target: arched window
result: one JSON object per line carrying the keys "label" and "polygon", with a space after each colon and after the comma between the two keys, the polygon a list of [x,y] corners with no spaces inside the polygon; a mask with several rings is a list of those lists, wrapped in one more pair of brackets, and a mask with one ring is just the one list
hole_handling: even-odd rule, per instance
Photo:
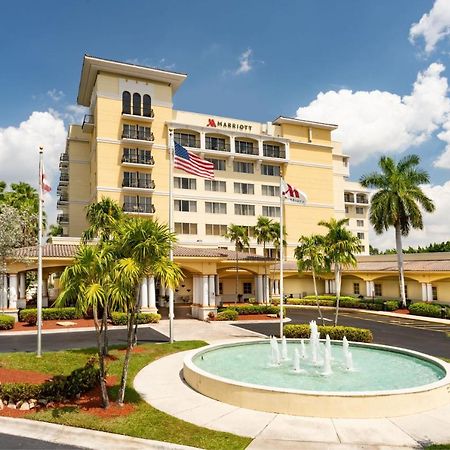
{"label": "arched window", "polygon": [[130,92],[126,91],[124,91],[122,95],[122,113],[127,114],[131,114],[131,96]]}
{"label": "arched window", "polygon": [[152,115],[151,103],[151,99],[150,95],[145,94],[143,97],[143,115],[147,117],[151,117]]}
{"label": "arched window", "polygon": [[137,93],[134,93],[133,96],[133,115],[141,115],[141,95]]}

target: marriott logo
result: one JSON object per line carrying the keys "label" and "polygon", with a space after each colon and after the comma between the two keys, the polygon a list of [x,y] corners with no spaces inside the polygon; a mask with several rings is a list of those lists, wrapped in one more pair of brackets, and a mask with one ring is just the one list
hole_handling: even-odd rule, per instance
{"label": "marriott logo", "polygon": [[218,128],[216,127],[232,129],[243,131],[251,131],[253,126],[249,125],[240,123],[233,122],[229,122],[221,121],[209,118],[206,127],[211,127]]}

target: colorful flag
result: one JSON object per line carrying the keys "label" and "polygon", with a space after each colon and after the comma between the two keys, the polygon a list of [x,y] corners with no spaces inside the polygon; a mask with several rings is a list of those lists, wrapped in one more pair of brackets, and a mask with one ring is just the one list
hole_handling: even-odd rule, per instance
{"label": "colorful flag", "polygon": [[293,186],[288,184],[283,180],[281,180],[281,194],[285,199],[289,203],[299,204],[304,205],[307,201],[307,195]]}
{"label": "colorful flag", "polygon": [[47,179],[46,177],[43,163],[42,162],[42,166],[41,183],[41,189],[43,194],[47,192],[51,192],[51,186],[48,184]]}
{"label": "colorful flag", "polygon": [[212,179],[214,178],[214,164],[201,158],[192,152],[189,151],[176,142],[175,144],[174,167],[182,170],[186,172],[203,178]]}

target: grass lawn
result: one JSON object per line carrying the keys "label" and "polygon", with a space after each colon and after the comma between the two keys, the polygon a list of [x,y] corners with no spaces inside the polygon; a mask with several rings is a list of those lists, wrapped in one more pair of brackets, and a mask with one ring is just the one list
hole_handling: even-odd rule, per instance
{"label": "grass lawn", "polygon": [[[101,418],[85,412],[76,407],[70,406],[45,410],[27,415],[27,419],[37,420],[115,433],[148,439],[152,439],[208,449],[244,449],[253,440],[228,433],[215,431],[200,427],[178,419],[162,412],[152,407],[141,399],[139,395],[132,387],[134,378],[138,371],[154,360],[175,352],[193,349],[207,344],[202,341],[186,341],[172,344],[144,344],[139,346],[142,351],[133,354],[130,363],[128,388],[126,394],[126,402],[132,403],[135,409],[129,415],[110,418]],[[84,365],[91,355],[95,353],[95,349],[87,349],[45,353],[41,359],[36,358],[32,353],[18,353],[2,354],[1,361],[1,367],[37,371],[52,374],[68,374],[73,370]],[[124,352],[115,349],[110,352],[112,356],[118,358],[108,364],[108,374],[116,376],[119,381]],[[110,389],[110,400],[116,399],[118,386]]]}

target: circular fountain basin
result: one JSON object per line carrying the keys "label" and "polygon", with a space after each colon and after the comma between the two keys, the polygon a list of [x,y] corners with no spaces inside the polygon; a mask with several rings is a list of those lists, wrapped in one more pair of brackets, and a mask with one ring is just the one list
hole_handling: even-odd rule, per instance
{"label": "circular fountain basin", "polygon": [[373,344],[351,343],[349,348],[353,358],[353,370],[347,370],[341,341],[331,341],[331,375],[324,375],[323,363],[324,341],[320,344],[318,361],[313,365],[308,340],[304,341],[304,359],[300,359],[300,372],[295,372],[293,361],[295,349],[301,354],[300,339],[289,339],[287,343],[288,359],[278,364],[272,363],[270,342],[265,340],[208,346],[198,350],[184,359],[183,375],[188,384],[197,391],[207,396],[236,406],[263,411],[295,415],[323,417],[371,418],[412,414],[432,409],[450,403],[450,382],[449,365],[439,359],[420,353],[399,348]]}

